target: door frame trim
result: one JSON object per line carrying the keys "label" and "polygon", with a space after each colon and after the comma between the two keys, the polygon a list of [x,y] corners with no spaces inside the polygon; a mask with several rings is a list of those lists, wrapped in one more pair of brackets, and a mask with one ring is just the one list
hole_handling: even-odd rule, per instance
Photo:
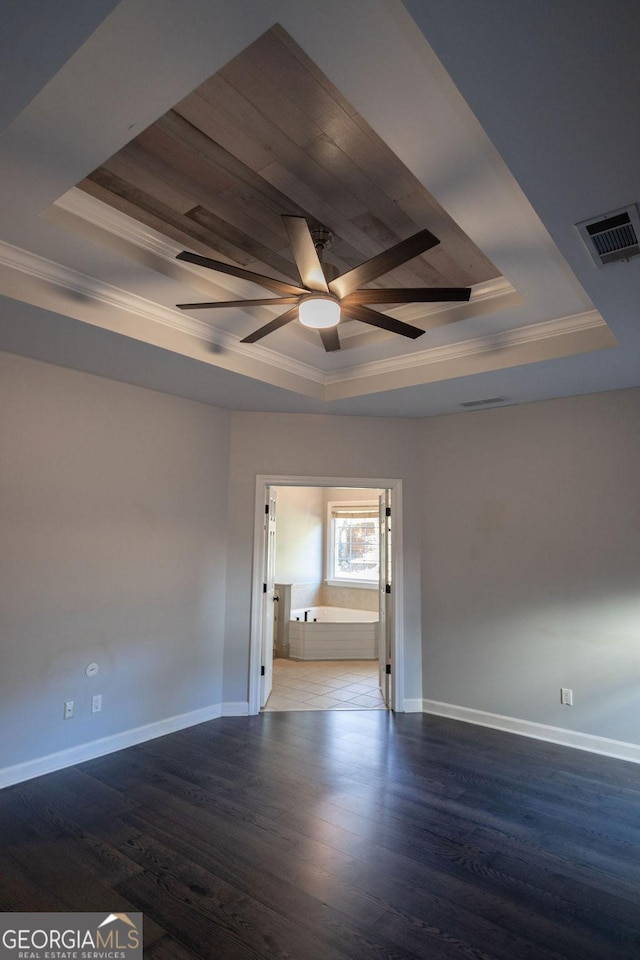
{"label": "door frame trim", "polygon": [[402,480],[385,478],[321,477],[258,475],[256,479],[250,630],[249,687],[249,715],[257,715],[260,711],[260,678],[263,610],[262,597],[265,569],[265,548],[264,507],[269,488],[274,486],[377,488],[391,490],[394,521],[392,545],[394,588],[393,632],[391,654],[394,672],[391,709],[396,712],[404,712],[404,689],[403,578],[402,519],[403,515],[402,494]]}

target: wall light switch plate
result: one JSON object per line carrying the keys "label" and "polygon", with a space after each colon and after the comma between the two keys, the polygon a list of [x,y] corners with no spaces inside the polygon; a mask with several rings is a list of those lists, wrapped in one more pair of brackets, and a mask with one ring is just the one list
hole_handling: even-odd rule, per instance
{"label": "wall light switch plate", "polygon": [[102,711],[102,694],[97,694],[92,697],[92,713],[97,713]]}

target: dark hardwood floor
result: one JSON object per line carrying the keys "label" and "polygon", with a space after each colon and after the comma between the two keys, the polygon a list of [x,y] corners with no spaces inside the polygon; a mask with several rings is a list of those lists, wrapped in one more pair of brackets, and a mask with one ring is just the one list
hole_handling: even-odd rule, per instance
{"label": "dark hardwood floor", "polygon": [[307,960],[450,960],[464,958],[507,960],[631,960],[640,957],[640,769],[635,765],[435,717],[374,712],[281,713],[218,720],[0,791],[0,911],[142,911],[145,916],[145,956],[153,960],[192,960],[196,958]]}

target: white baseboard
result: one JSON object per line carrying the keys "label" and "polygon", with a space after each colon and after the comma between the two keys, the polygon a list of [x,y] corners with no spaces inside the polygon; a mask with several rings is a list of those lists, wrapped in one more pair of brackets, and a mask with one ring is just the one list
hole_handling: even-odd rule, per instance
{"label": "white baseboard", "polygon": [[424,712],[512,733],[557,744],[640,764],[640,745],[597,736],[539,723],[500,715],[471,708],[425,699],[422,703]]}
{"label": "white baseboard", "polygon": [[[0,769],[0,789],[144,742],[205,722],[222,717],[248,716],[249,704],[245,701],[218,704],[149,724],[16,765]],[[413,698],[404,700],[404,713],[423,712],[479,725],[640,764],[640,745],[587,734],[428,699]]]}
{"label": "white baseboard", "polygon": [[223,709],[220,703],[201,709],[148,724],[29,761],[0,769],[0,788],[21,782],[92,759],[208,721],[222,717]]}
{"label": "white baseboard", "polygon": [[226,717],[231,717],[248,716],[249,712],[249,706],[248,701],[240,701],[238,702],[226,702],[222,704],[221,712],[221,716]]}
{"label": "white baseboard", "polygon": [[413,698],[411,699],[405,699],[404,701],[403,708],[405,713],[409,713],[424,712],[424,701],[420,698]]}

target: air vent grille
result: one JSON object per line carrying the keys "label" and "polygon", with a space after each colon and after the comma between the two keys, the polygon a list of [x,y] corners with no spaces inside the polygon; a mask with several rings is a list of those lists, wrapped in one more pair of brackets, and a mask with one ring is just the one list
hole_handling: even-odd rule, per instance
{"label": "air vent grille", "polygon": [[466,408],[472,408],[502,403],[506,402],[504,397],[492,397],[488,398],[468,401],[460,403],[460,406]]}
{"label": "air vent grille", "polygon": [[576,225],[587,247],[588,252],[598,267],[621,260],[626,260],[640,253],[640,222],[636,205],[596,218],[582,222]]}

